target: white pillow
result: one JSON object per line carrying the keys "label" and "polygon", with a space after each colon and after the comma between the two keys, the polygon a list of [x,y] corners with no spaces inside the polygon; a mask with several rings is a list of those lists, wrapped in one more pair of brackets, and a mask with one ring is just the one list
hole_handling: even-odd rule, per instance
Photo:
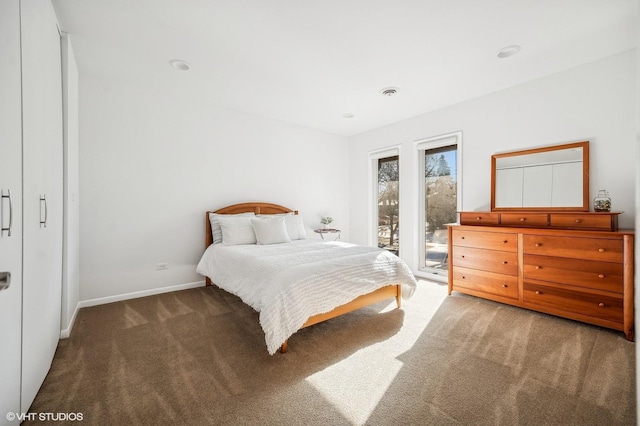
{"label": "white pillow", "polygon": [[222,243],[223,238],[222,233],[221,227],[218,219],[221,217],[255,217],[255,212],[245,212],[247,213],[242,213],[230,215],[228,214],[223,214],[209,213],[209,218],[211,225],[213,244],[217,244]]}
{"label": "white pillow", "polygon": [[238,216],[221,215],[218,219],[222,233],[222,244],[227,245],[254,244],[257,242],[255,233],[251,224],[252,217],[246,216],[236,217]]}
{"label": "white pillow", "polygon": [[303,222],[302,217],[293,213],[295,212],[288,212],[290,213],[268,214],[259,214],[255,216],[264,218],[267,217],[285,217],[285,226],[287,230],[288,235],[291,240],[306,239],[307,237]]}
{"label": "white pillow", "polygon": [[302,217],[298,215],[289,215],[285,217],[284,222],[289,238],[292,240],[306,239],[307,236],[303,222]]}
{"label": "white pillow", "polygon": [[256,235],[257,243],[263,245],[285,243],[291,241],[287,233],[285,225],[285,216],[277,216],[269,218],[263,217],[251,219],[251,224]]}

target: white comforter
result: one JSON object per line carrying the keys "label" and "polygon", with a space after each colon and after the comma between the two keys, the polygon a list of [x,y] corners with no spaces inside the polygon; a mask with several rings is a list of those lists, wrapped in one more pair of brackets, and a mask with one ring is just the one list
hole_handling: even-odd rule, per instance
{"label": "white comforter", "polygon": [[325,313],[358,297],[390,284],[402,284],[402,298],[410,298],[415,289],[416,281],[407,265],[398,257],[382,249],[339,242],[324,242],[316,240],[298,240],[290,243],[267,245],[239,245],[227,246],[218,244],[209,246],[197,266],[197,272],[208,277],[219,287],[238,296],[247,304],[260,313],[260,323],[264,331],[268,352],[272,354],[313,315]]}

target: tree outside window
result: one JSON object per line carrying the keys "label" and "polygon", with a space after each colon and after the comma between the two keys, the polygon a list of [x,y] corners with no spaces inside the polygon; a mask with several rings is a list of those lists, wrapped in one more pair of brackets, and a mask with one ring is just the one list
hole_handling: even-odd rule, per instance
{"label": "tree outside window", "polygon": [[383,158],[378,160],[378,246],[384,248],[397,254],[399,253],[399,243],[398,239],[399,231],[399,156]]}

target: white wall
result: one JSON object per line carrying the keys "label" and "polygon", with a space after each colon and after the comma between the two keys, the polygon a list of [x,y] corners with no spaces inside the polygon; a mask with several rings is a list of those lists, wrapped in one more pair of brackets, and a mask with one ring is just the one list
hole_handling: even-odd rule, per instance
{"label": "white wall", "polygon": [[62,34],[61,41],[63,92],[63,108],[64,120],[63,124],[64,138],[63,152],[64,196],[63,256],[62,279],[61,337],[68,337],[72,327],[78,307],[80,290],[79,261],[80,252],[79,239],[79,164],[78,123],[78,71],[70,37],[66,34]]}
{"label": "white wall", "polygon": [[635,218],[635,142],[637,109],[636,100],[636,49],[453,106],[426,114],[351,138],[349,153],[350,181],[350,236],[354,243],[367,244],[368,190],[368,151],[401,144],[401,179],[402,184],[400,220],[400,254],[415,272],[418,265],[418,160],[414,141],[446,133],[463,131],[462,164],[462,210],[490,210],[490,156],[495,153],[546,145],[590,140],[590,197],[594,197],[599,189],[607,189],[611,195],[613,211],[624,211],[619,220],[620,227],[633,228]]}
{"label": "white wall", "polygon": [[[626,211],[620,218],[620,227],[633,227],[635,212],[635,157],[625,154],[635,150],[636,84],[636,58],[634,50],[350,138],[345,138],[232,110],[193,104],[177,97],[169,97],[161,90],[151,92],[119,81],[102,81],[88,75],[80,75],[80,300],[99,303],[137,292],[155,292],[175,286],[199,285],[202,279],[194,268],[204,248],[204,211],[239,202],[254,201],[274,202],[299,210],[312,237],[321,215],[329,214],[336,219],[335,226],[343,229],[342,240],[368,244],[368,151],[401,144],[402,175],[401,252],[414,271],[418,263],[418,205],[416,140],[459,130],[463,131],[463,210],[488,210],[490,201],[490,157],[493,153],[588,139],[591,143],[591,198],[603,187],[611,193],[614,210]],[[170,268],[161,272],[155,269],[158,262],[168,262]]]}
{"label": "white wall", "polygon": [[[104,82],[87,75],[80,75],[80,247],[81,299],[84,305],[108,301],[133,292],[157,292],[168,286],[197,286],[204,278],[195,273],[195,267],[204,249],[205,211],[236,203],[254,201],[271,202],[299,210],[311,237],[317,237],[311,230],[318,227],[321,215],[329,214],[336,219],[335,226],[344,228],[343,239],[348,240],[348,151],[346,138],[241,112],[191,103],[181,99],[168,97],[163,90],[145,92],[134,86],[117,81]],[[168,270],[156,270],[156,263],[168,262]]]}

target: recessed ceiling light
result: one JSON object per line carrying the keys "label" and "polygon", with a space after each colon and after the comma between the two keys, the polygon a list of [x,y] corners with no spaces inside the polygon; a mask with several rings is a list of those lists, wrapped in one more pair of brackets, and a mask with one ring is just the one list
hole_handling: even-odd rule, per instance
{"label": "recessed ceiling light", "polygon": [[384,96],[386,96],[388,97],[396,95],[399,91],[400,89],[396,87],[389,87],[381,89],[379,93]]}
{"label": "recessed ceiling light", "polygon": [[343,118],[350,119],[355,117],[356,116],[352,113],[346,113],[342,115]]}
{"label": "recessed ceiling light", "polygon": [[503,48],[499,50],[497,54],[498,58],[505,58],[510,57],[516,54],[521,50],[521,46],[517,45],[511,45]]}
{"label": "recessed ceiling light", "polygon": [[187,71],[191,69],[191,65],[186,62],[182,60],[177,59],[169,60],[169,64],[176,69],[183,71]]}

